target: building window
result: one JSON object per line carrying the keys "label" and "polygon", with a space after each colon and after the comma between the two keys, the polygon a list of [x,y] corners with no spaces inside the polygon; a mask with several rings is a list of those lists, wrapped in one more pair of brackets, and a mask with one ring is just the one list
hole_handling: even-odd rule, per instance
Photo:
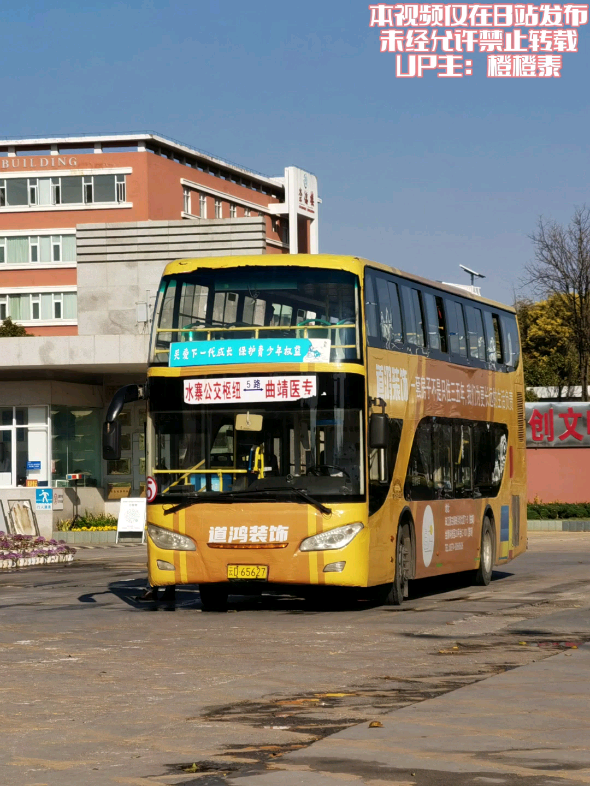
{"label": "building window", "polygon": [[92,176],[87,176],[83,178],[83,185],[84,201],[86,204],[90,204],[94,202],[93,195],[93,180]]}
{"label": "building window", "polygon": [[237,208],[235,204],[230,204],[230,218],[236,218],[237,216]]}
{"label": "building window", "polygon": [[199,215],[202,219],[207,217],[207,203],[205,195],[201,194],[199,196]]}
{"label": "building window", "polygon": [[85,478],[84,482],[85,486],[96,486],[101,484],[101,461],[100,448],[102,411],[96,408],[82,407],[51,406],[51,481],[54,486],[68,486],[66,476],[70,473],[84,473]]}
{"label": "building window", "polygon": [[48,426],[47,406],[20,407],[2,406],[0,410],[0,443],[3,447],[0,451],[0,487],[26,486],[27,481],[43,486],[49,485]]}
{"label": "building window", "polygon": [[62,319],[63,305],[63,295],[60,293],[53,293],[53,313],[54,319]]}
{"label": "building window", "polygon": [[62,260],[61,241],[62,240],[61,236],[52,236],[51,240],[52,250],[52,261],[56,262],[60,262]]}
{"label": "building window", "polygon": [[38,205],[38,181],[35,177],[35,179],[28,179],[29,189],[29,205]]}
{"label": "building window", "polygon": [[116,199],[118,203],[122,203],[126,202],[126,180],[125,175],[116,175]]}
{"label": "building window", "polygon": [[60,178],[51,178],[51,190],[52,204],[57,205],[61,204],[61,187]]}
{"label": "building window", "polygon": [[245,207],[247,208],[244,208],[244,216],[246,217],[250,217],[251,215],[251,210],[249,207]]}
{"label": "building window", "polygon": [[191,213],[191,197],[190,190],[186,186],[183,190],[183,209],[184,213],[189,214]]}
{"label": "building window", "polygon": [[17,322],[38,321],[48,323],[63,320],[75,320],[77,313],[77,292],[38,292],[36,293],[24,293],[0,295],[0,313],[2,320],[10,317]]}
{"label": "building window", "polygon": [[289,227],[288,223],[285,222],[284,224],[281,224],[281,230],[282,242],[286,244],[289,244]]}
{"label": "building window", "polygon": [[278,221],[276,217],[272,217],[271,222],[272,226],[272,230],[274,233],[278,233]]}
{"label": "building window", "polygon": [[76,259],[76,239],[74,234],[69,235],[51,236],[46,235],[36,236],[18,236],[0,237],[0,264],[5,263],[9,265],[42,264],[50,264],[54,262],[69,262],[74,263]]}
{"label": "building window", "polygon": [[217,199],[215,199],[215,218],[218,219],[222,218],[222,204],[221,200]]}
{"label": "building window", "polygon": [[35,263],[39,262],[39,237],[29,237],[30,257],[30,262]]}
{"label": "building window", "polygon": [[92,175],[90,176],[71,176],[40,178],[17,178],[0,180],[0,207],[57,205],[66,204],[87,204],[124,202],[126,197],[126,186],[125,175]]}

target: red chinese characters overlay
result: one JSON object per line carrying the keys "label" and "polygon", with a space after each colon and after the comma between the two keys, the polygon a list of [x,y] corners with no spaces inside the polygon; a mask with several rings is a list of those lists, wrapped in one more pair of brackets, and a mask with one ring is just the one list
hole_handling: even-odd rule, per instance
{"label": "red chinese characters overlay", "polygon": [[554,413],[552,407],[547,413],[541,413],[535,408],[529,422],[531,427],[532,440],[535,442],[541,442],[545,441],[554,442]]}

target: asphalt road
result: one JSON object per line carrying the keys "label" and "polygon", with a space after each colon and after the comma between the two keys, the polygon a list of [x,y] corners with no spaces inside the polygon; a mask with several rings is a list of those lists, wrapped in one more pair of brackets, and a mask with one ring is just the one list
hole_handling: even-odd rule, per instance
{"label": "asphalt road", "polygon": [[[323,737],[325,746],[336,732],[352,736],[374,720],[387,725],[387,713],[441,696],[484,680],[502,680],[515,667],[525,666],[590,640],[590,534],[535,533],[530,536],[528,553],[496,572],[489,588],[470,587],[463,577],[413,583],[410,599],[401,608],[357,606],[343,610],[321,611],[290,597],[235,598],[228,614],[201,613],[197,587],[178,591],[175,612],[139,606],[134,599],[145,582],[143,546],[80,550],[74,563],[0,574],[0,784],[8,786],[139,786],[188,783],[206,786],[254,782],[293,758],[309,755],[310,745]],[[418,783],[409,775],[384,780],[370,774],[370,762],[355,783]],[[283,783],[309,783],[301,779]]]}

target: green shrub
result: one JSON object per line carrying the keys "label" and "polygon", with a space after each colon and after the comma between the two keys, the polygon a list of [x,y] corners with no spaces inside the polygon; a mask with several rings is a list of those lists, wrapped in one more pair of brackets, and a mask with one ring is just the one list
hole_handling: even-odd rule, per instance
{"label": "green shrub", "polygon": [[528,520],[560,520],[577,519],[590,520],[590,503],[569,503],[555,502],[549,503],[536,502],[528,504]]}
{"label": "green shrub", "polygon": [[95,514],[85,511],[84,515],[80,516],[75,522],[71,519],[60,520],[57,525],[58,531],[69,531],[83,528],[100,527],[107,527],[116,529],[117,523],[117,517],[108,513],[103,513]]}

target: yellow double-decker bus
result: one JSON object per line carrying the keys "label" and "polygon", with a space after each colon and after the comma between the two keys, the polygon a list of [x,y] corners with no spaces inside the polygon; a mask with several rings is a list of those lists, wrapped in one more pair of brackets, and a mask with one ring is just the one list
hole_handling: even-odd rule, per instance
{"label": "yellow double-decker bus", "polygon": [[156,305],[146,386],[123,387],[112,400],[104,428],[104,458],[116,458],[119,451],[118,415],[124,403],[144,396],[148,403],[147,442],[148,481],[147,529],[149,580],[154,587],[198,583],[204,609],[224,609],[229,594],[277,588],[309,593],[320,587],[360,588],[385,602],[399,604],[407,594],[409,579],[473,570],[475,582],[488,584],[494,568],[526,549],[526,507],[524,392],[516,317],[512,309],[460,290],[355,257],[321,255],[192,258],[170,263],[164,271]]}

